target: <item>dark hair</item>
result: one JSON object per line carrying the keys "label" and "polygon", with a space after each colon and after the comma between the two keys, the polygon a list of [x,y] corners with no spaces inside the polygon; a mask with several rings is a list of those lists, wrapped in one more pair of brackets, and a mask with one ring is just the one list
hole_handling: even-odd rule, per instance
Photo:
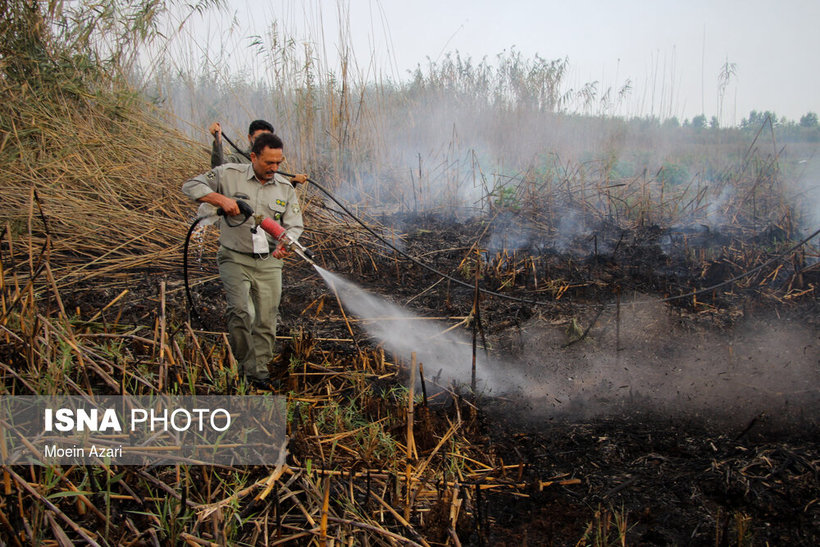
{"label": "dark hair", "polygon": [[283,144],[281,138],[272,133],[263,133],[257,137],[252,146],[251,152],[258,156],[265,148],[278,149],[283,149]]}
{"label": "dark hair", "polygon": [[274,133],[274,127],[268,122],[264,120],[253,120],[249,126],[248,134],[252,135],[256,132],[261,130],[265,131],[269,131],[270,133]]}

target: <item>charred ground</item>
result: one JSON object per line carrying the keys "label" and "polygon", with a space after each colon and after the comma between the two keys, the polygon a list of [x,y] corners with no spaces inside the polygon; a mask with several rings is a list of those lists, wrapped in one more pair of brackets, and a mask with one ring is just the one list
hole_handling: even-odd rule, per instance
{"label": "charred ground", "polygon": [[[465,481],[460,490],[470,501],[455,530],[463,543],[475,545],[572,544],[582,537],[614,543],[625,530],[628,543],[642,545],[816,544],[820,537],[818,490],[818,309],[816,292],[820,271],[803,249],[743,277],[792,246],[800,236],[777,227],[744,228],[670,228],[647,225],[624,230],[611,223],[590,221],[584,233],[568,239],[544,227],[503,212],[493,218],[402,215],[381,218],[382,235],[410,255],[465,282],[468,286],[441,279],[377,242],[364,246],[365,233],[320,250],[323,267],[355,278],[367,288],[426,317],[465,316],[471,313],[476,263],[480,265],[480,286],[513,298],[481,296],[480,324],[489,345],[523,382],[475,397],[456,389],[429,408],[438,418],[466,413],[469,442],[497,463],[502,475],[494,478],[511,487],[500,493],[486,481]],[[283,315],[284,329],[307,331],[313,338],[345,338],[347,331],[333,296],[307,266],[295,261],[288,267]],[[424,526],[428,540],[446,541],[447,526],[430,518]],[[350,343],[327,342],[322,345],[341,356],[354,351]],[[661,300],[736,279],[707,292],[665,302]],[[354,336],[366,348],[375,343],[354,323]],[[219,310],[218,290],[204,299],[211,310]],[[459,397],[475,401],[475,410],[466,408]]]}
{"label": "charred ground", "polygon": [[[240,497],[236,514],[275,517],[277,537],[303,538],[317,532],[303,514],[323,515],[321,495],[330,492],[327,510],[338,517],[338,534],[361,534],[351,515],[383,513],[378,525],[388,532],[436,545],[458,540],[468,545],[587,544],[689,545],[816,544],[820,533],[817,502],[818,316],[816,259],[807,248],[794,249],[801,236],[779,227],[665,228],[647,223],[627,228],[590,217],[573,237],[515,211],[485,216],[394,215],[371,223],[393,246],[464,283],[444,279],[415,264],[360,229],[339,221],[315,222],[303,239],[315,249],[320,264],[421,317],[440,318],[444,329],[458,321],[467,336],[473,331],[507,381],[471,394],[468,378],[437,388],[435,364],[425,363],[427,397],[419,406],[413,428],[419,456],[405,461],[435,471],[415,478],[414,502],[404,499],[401,445],[406,425],[407,356],[384,356],[360,319],[343,314],[334,294],[309,265],[293,257],[287,264],[281,326],[282,352],[272,367],[297,405],[290,433],[292,479],[278,491],[293,502],[271,505]],[[116,342],[121,361],[103,359],[107,347],[81,350],[102,366],[73,380],[108,393],[128,369],[155,380],[161,319],[168,345],[179,344],[168,378],[173,390],[203,360],[212,369],[229,367],[223,335],[223,299],[212,256],[213,231],[191,252],[193,292],[202,320],[189,326],[179,268],[147,264],[117,275],[116,282],[76,282],[58,292],[46,289],[37,303],[17,302],[23,323],[36,329],[3,346],[4,370],[37,371],[39,357],[30,351],[46,334],[70,327],[82,337],[101,331]],[[129,520],[129,527],[113,527],[110,537],[172,537],[146,517],[138,499],[156,486],[208,516],[213,495],[198,490],[214,479],[209,472],[192,469],[193,483],[167,472],[124,474],[120,493],[124,501],[111,510]],[[192,385],[202,394],[233,388],[200,370]],[[204,533],[202,515],[181,528],[188,536],[220,540],[220,532]],[[26,261],[5,246],[7,279],[25,270]],[[94,517],[63,503],[64,515],[94,530]],[[255,517],[232,531],[237,541],[253,541]],[[40,379],[7,378],[8,389],[25,391]],[[61,309],[73,310],[74,327],[49,319]],[[474,313],[476,274],[481,287],[510,297],[482,295]],[[246,480],[265,481],[265,469],[245,469]],[[14,510],[6,516],[13,525],[35,517]],[[331,441],[348,447],[327,453]],[[362,440],[356,431],[374,432]]]}

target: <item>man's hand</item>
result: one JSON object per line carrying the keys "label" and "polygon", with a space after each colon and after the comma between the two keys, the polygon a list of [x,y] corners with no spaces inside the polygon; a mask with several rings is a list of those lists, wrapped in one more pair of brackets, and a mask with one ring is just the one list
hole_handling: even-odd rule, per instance
{"label": "man's hand", "polygon": [[241,212],[236,200],[225,196],[224,195],[220,207],[224,210],[227,216],[235,216],[240,214]]}
{"label": "man's hand", "polygon": [[212,135],[218,144],[221,140],[221,124],[218,122],[213,122],[209,127],[209,131]]}
{"label": "man's hand", "polygon": [[308,178],[308,174],[296,174],[292,177],[291,182],[297,184],[301,184],[306,182]]}
{"label": "man's hand", "polygon": [[240,214],[240,210],[236,200],[215,192],[213,192],[204,196],[197,201],[201,202],[208,203],[218,208],[220,208],[225,212],[227,216],[234,216]]}
{"label": "man's hand", "polygon": [[272,253],[271,253],[274,258],[281,259],[285,258],[291,254],[287,247],[280,242],[278,242],[276,247]]}

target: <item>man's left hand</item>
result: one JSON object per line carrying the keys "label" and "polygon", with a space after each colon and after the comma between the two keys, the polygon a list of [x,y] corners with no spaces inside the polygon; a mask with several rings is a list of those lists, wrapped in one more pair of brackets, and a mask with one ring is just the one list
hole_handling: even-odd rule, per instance
{"label": "man's left hand", "polygon": [[271,253],[273,257],[279,259],[283,259],[290,255],[290,252],[288,248],[279,242],[276,247],[272,253]]}
{"label": "man's left hand", "polygon": [[308,174],[296,174],[292,177],[291,181],[296,184],[301,184],[306,182],[308,178]]}

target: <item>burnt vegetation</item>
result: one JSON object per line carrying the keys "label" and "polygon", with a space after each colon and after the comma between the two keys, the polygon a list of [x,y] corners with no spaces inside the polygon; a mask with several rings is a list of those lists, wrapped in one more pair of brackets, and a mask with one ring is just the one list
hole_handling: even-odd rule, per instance
{"label": "burnt vegetation", "polygon": [[[811,208],[800,180],[809,139],[793,131],[788,148],[778,142],[777,124],[767,117],[753,130],[713,130],[610,119],[604,123],[612,135],[629,135],[634,153],[567,156],[543,149],[520,170],[498,169],[470,153],[414,163],[410,173],[397,175],[375,160],[379,151],[351,128],[349,87],[327,89],[337,108],[306,108],[329,118],[305,122],[293,155],[353,206],[372,232],[362,228],[312,187],[300,189],[308,227],[303,238],[323,268],[355,280],[369,292],[477,341],[463,352],[467,373],[456,381],[442,382],[435,364],[391,353],[368,333],[368,319],[347,314],[338,295],[297,256],[287,261],[279,353],[271,367],[288,402],[289,457],[284,465],[267,467],[2,466],[0,536],[5,544],[189,545],[336,544],[377,545],[817,545],[818,541],[818,253]],[[123,73],[135,41],[150,39],[157,30],[136,3],[132,29],[108,43],[107,55],[93,49],[91,21],[64,19],[41,4],[14,1],[4,6],[0,60],[0,163],[3,173],[0,211],[0,366],[3,394],[246,394],[223,332],[223,298],[215,266],[215,230],[197,231],[190,253],[192,286],[202,322],[192,321],[185,306],[180,254],[192,210],[176,188],[207,165],[205,148],[175,130],[165,113],[131,89]],[[527,61],[513,55],[505,60],[505,73],[542,91],[521,95],[527,86],[498,86],[488,66],[417,74],[405,92],[409,101],[477,88],[444,76],[482,75],[489,99],[481,108],[568,125],[577,139],[602,127],[594,118],[558,112],[562,103],[591,94],[559,94],[565,62]],[[512,379],[501,388],[472,390],[469,360],[486,351]],[[648,144],[664,131],[680,132],[688,158],[648,159]],[[314,126],[325,124],[334,144],[319,142]],[[384,110],[399,96],[381,90]]]}

